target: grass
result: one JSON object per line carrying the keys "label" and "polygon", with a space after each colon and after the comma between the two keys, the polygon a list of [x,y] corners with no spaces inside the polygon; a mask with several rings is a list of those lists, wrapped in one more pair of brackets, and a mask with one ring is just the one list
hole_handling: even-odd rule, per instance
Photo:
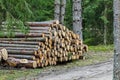
{"label": "grass", "polygon": [[113,45],[105,45],[107,46],[103,45],[100,45],[96,46],[89,46],[89,51],[98,51],[96,52],[101,51],[99,52],[104,51],[112,51],[114,47]]}
{"label": "grass", "polygon": [[41,69],[27,69],[25,70],[20,69],[16,70],[0,70],[0,80],[17,80],[15,79],[23,76],[24,76],[24,77],[29,75],[30,77],[30,75],[34,76],[34,75],[39,73],[43,70]]}
{"label": "grass", "polygon": [[21,70],[23,69],[13,70],[0,70],[0,80],[17,80],[17,78],[31,76],[31,75],[34,76],[38,74],[39,73],[40,73],[45,70],[47,71],[51,69],[60,69],[58,70],[65,68],[69,68],[77,66],[84,66],[93,64],[101,62],[106,61],[111,58],[113,57],[113,45],[109,45],[105,46],[103,45],[99,45],[97,46],[89,46],[89,50],[88,53],[85,54],[86,58],[86,60],[78,60],[66,63],[67,64],[62,65],[58,65],[53,67],[54,66],[45,67],[47,68],[33,69],[29,69]]}

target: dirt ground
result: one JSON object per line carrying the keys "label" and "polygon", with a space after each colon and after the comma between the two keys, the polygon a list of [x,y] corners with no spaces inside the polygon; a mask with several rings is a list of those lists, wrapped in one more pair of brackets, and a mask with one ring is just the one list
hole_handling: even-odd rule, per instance
{"label": "dirt ground", "polygon": [[110,61],[105,62],[92,65],[88,66],[80,67],[75,67],[67,69],[62,69],[47,71],[45,71],[41,73],[34,77],[24,78],[26,79],[20,79],[23,80],[112,80],[112,76],[113,64],[113,60],[108,60]]}

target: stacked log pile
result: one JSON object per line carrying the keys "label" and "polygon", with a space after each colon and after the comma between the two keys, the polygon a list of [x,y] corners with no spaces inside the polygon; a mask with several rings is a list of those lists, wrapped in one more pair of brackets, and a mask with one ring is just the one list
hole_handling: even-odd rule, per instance
{"label": "stacked log pile", "polygon": [[[87,50],[88,49],[86,45],[83,44],[78,35],[69,30],[64,26],[60,24],[59,23],[57,20],[52,20],[54,21],[36,22],[27,22],[26,25],[29,26],[29,32],[26,34],[23,33],[19,31],[21,30],[15,28],[14,37],[8,38],[7,37],[7,32],[5,28],[2,29],[6,31],[4,33],[5,35],[1,38],[0,39],[0,48],[4,48],[7,49],[8,55],[7,63],[11,66],[22,66],[35,68],[38,67],[42,67],[50,65],[55,65],[60,62],[63,62],[83,58],[84,54]],[[5,23],[4,24],[5,26]]]}

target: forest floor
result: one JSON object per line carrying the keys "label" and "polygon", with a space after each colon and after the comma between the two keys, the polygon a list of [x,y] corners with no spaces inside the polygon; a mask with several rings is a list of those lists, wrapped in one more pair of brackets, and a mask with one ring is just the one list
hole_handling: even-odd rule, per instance
{"label": "forest floor", "polygon": [[[107,79],[111,80],[112,76],[112,66],[113,50],[113,46],[111,45],[109,46],[91,46],[89,47],[89,51],[86,55],[85,54],[86,58],[85,60],[78,60],[57,65],[58,66],[49,66],[44,68],[30,69],[7,69],[1,68],[0,73],[0,80],[108,80],[105,78],[109,78]],[[106,76],[109,75],[111,76]]]}

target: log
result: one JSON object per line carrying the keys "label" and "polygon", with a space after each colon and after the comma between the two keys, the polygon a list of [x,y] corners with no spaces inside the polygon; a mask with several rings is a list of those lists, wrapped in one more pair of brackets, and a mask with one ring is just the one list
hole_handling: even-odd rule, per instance
{"label": "log", "polygon": [[[48,31],[42,31],[44,32],[40,31],[42,32],[30,32],[26,33],[20,32],[12,32],[11,34],[13,34],[9,37],[42,37],[44,33],[45,34],[50,34],[50,32]],[[4,34],[0,37],[7,37],[8,33],[9,34],[11,33],[5,32],[0,32],[2,34]]]}
{"label": "log", "polygon": [[[39,34],[46,33],[50,33],[49,30],[29,30],[26,34],[20,31],[20,30],[16,30],[13,32],[12,33],[16,35],[21,35],[19,34],[23,35],[21,34],[27,35],[31,35],[31,34],[35,35],[36,33]],[[3,30],[4,32],[4,34],[10,34],[6,31],[8,30]]]}
{"label": "log", "polygon": [[5,48],[1,48],[0,51],[0,55],[3,60],[7,60],[8,58],[8,53],[6,49]]}
{"label": "log", "polygon": [[46,41],[46,38],[42,38],[37,37],[33,38],[0,38],[0,41]]}
{"label": "log", "polygon": [[40,26],[42,27],[37,26],[35,27],[29,26],[29,29],[32,30],[46,30],[50,31],[51,29],[52,28],[47,26],[45,27],[44,27]]}
{"label": "log", "polygon": [[20,47],[0,47],[1,48],[5,48],[7,50],[24,50],[33,51],[37,51],[39,49],[37,48],[28,48],[24,47],[26,48]]}
{"label": "log", "polygon": [[22,63],[18,64],[22,67],[31,68],[37,68],[37,62],[36,61],[28,60],[28,62],[26,63]]}
{"label": "log", "polygon": [[86,52],[88,52],[88,46],[87,45],[83,45],[83,50]]}
{"label": "log", "polygon": [[36,59],[35,56],[29,55],[18,55],[8,54],[8,57],[19,58],[17,59],[22,59],[35,60]]}
{"label": "log", "polygon": [[29,60],[25,59],[19,59],[10,57],[7,59],[7,64],[8,62],[9,66],[14,67],[18,67],[16,66],[21,67],[34,68],[38,67],[37,66],[37,65],[36,61]]}
{"label": "log", "polygon": [[47,26],[50,26],[52,24],[59,24],[59,21],[57,20],[52,20],[50,21],[38,22],[26,22],[26,25],[33,26],[43,26],[41,27],[45,26],[43,27]]}
{"label": "log", "polygon": [[21,59],[17,59],[12,57],[9,57],[6,62],[10,65],[8,66],[15,67],[19,64]]}
{"label": "log", "polygon": [[29,50],[13,50],[7,49],[9,55],[10,54],[15,54],[28,55],[35,55],[36,51],[32,50],[27,51]]}
{"label": "log", "polygon": [[49,30],[29,30],[29,33],[49,33]]}
{"label": "log", "polygon": [[[35,27],[29,26],[27,30],[28,31],[39,31],[43,30],[46,31],[50,31],[51,29],[51,27],[47,27],[46,25],[46,27],[42,27],[41,25],[41,27],[37,26]],[[12,31],[18,32],[22,32],[22,30],[17,28],[18,27],[12,29],[15,29]],[[6,32],[7,30],[8,32],[7,26],[6,28],[5,26],[1,28],[1,30]]]}
{"label": "log", "polygon": [[23,47],[30,48],[41,48],[37,45],[30,45],[18,44],[12,44],[0,43],[0,46],[3,47],[21,47],[25,48]]}
{"label": "log", "polygon": [[25,41],[1,41],[0,39],[0,43],[13,44],[25,44],[34,45],[38,45],[40,43],[38,42]]}

